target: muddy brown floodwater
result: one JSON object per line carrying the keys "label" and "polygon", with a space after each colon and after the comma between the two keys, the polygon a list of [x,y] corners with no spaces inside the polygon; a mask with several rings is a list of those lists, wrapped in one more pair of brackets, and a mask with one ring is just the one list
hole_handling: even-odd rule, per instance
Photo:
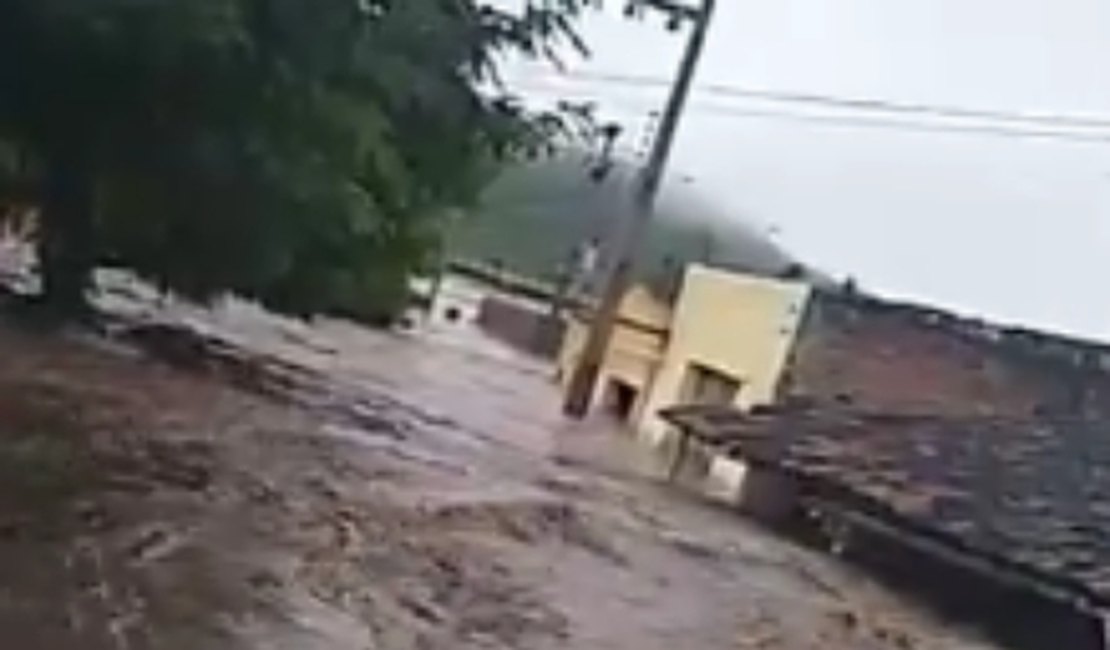
{"label": "muddy brown floodwater", "polygon": [[391,335],[336,322],[296,324],[237,303],[211,313],[180,306],[157,308],[135,288],[105,298],[104,307],[131,320],[174,322],[227,342],[227,349],[295,375],[288,400],[262,396],[223,376],[150,360],[124,344],[79,334],[43,336],[0,323],[0,635],[6,647],[87,650],[160,649],[419,650],[483,648],[856,650],[921,648],[968,650],[992,647],[971,634],[945,625],[845,567],[770,536],[733,515],[657,483],[633,445],[604,422],[570,425],[559,419],[555,393],[543,364],[516,356],[464,328]]}

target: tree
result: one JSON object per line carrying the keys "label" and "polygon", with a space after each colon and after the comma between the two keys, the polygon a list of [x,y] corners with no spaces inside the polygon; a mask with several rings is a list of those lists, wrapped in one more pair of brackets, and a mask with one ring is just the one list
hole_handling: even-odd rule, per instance
{"label": "tree", "polygon": [[532,0],[517,14],[484,6],[474,0],[0,0],[0,141],[20,152],[23,172],[40,213],[38,243],[44,302],[58,313],[70,313],[84,305],[92,269],[99,264],[124,265],[168,290],[204,300],[228,291],[253,297],[276,309],[301,314],[338,310],[373,319],[388,314],[403,300],[406,280],[435,246],[444,208],[474,197],[487,161],[536,151],[560,128],[558,118],[531,115],[496,89],[496,62],[509,50],[544,57],[561,38],[576,42],[570,24],[590,0]]}

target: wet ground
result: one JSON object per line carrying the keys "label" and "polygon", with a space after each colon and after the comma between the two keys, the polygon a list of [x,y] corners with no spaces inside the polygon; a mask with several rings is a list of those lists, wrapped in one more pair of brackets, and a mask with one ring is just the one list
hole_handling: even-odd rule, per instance
{"label": "wet ground", "polygon": [[918,648],[969,650],[993,647],[932,617],[836,562],[802,549],[653,479],[652,464],[606,421],[569,425],[560,418],[545,364],[516,356],[469,329],[439,325],[408,334],[374,333],[343,322],[296,323],[236,303],[213,313],[180,306],[156,308],[150,297],[133,287],[116,291],[103,305],[130,320],[182,323],[230,344],[227,349],[260,363],[258,372],[291,372],[287,400],[258,395],[258,378],[177,369],[100,338],[74,333],[47,336],[0,324],[0,554],[0,634],[11,647],[87,650],[145,648],[383,650],[485,648],[864,650]]}

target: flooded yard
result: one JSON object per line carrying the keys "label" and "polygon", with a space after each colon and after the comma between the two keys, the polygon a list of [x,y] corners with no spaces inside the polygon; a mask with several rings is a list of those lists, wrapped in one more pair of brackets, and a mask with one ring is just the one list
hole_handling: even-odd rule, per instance
{"label": "flooded yard", "polygon": [[0,631],[15,647],[65,649],[199,648],[384,649],[492,648],[853,650],[923,648],[967,650],[992,648],[969,632],[954,629],[836,562],[777,539],[738,517],[659,483],[629,439],[602,420],[570,425],[559,417],[557,396],[544,363],[515,355],[463,325],[432,325],[407,333],[378,333],[335,320],[308,324],[279,319],[246,305],[232,304],[214,312],[179,306],[157,306],[137,289],[117,290],[103,305],[131,322],[184,323],[240,354],[297,375],[287,399],[253,391],[216,373],[177,368],[141,355],[128,345],[82,334],[41,335],[0,323],[0,431],[3,441],[0,535]]}

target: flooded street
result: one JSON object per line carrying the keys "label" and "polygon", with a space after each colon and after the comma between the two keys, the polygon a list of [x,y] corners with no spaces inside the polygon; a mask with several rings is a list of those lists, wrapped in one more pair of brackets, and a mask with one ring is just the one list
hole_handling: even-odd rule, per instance
{"label": "flooded street", "polygon": [[1110,267],[1110,88],[1094,63],[1110,53],[1110,0],[932,2],[652,0],[11,0],[0,9],[0,649],[25,650],[1110,650],[1110,307],[1093,285]]}
{"label": "flooded street", "polygon": [[[87,335],[43,336],[0,325],[0,420],[36,468],[34,476],[8,476],[4,494],[39,494],[39,504],[11,498],[0,527],[0,632],[27,648],[285,648],[301,650],[498,648],[855,650],[921,648],[969,650],[993,647],[946,626],[836,562],[779,540],[734,515],[656,481],[649,460],[607,421],[569,424],[559,416],[557,395],[545,364],[513,353],[463,325],[431,325],[406,333],[373,332],[337,320],[308,324],[276,318],[247,305],[229,304],[214,313],[182,306],[161,307],[132,288],[106,297],[104,307],[133,321],[184,323],[244,355],[295,370],[300,398],[284,401],[236,388],[216,375],[175,369]],[[51,470],[74,477],[62,488],[40,485]]]}

